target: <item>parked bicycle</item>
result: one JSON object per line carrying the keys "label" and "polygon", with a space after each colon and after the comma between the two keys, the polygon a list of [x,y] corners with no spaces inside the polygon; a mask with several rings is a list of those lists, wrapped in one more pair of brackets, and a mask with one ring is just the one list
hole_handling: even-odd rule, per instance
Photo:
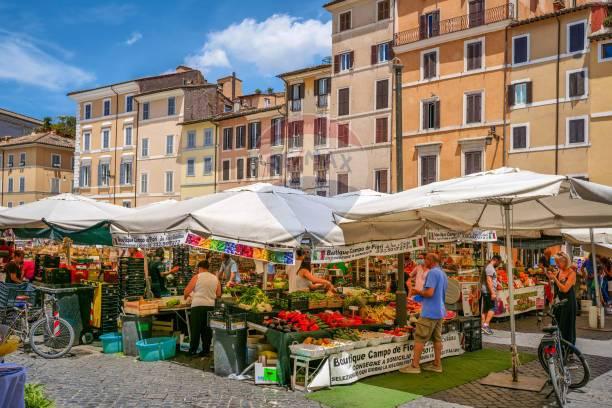
{"label": "parked bicycle", "polygon": [[59,358],[67,354],[71,349],[75,340],[75,334],[71,325],[64,319],[60,317],[57,301],[54,295],[44,295],[43,306],[40,310],[33,310],[29,295],[18,295],[15,299],[15,304],[13,308],[15,315],[8,325],[6,332],[5,339],[15,336],[19,338],[22,345],[29,345],[34,352],[43,358],[52,359]]}
{"label": "parked bicycle", "polygon": [[547,373],[552,387],[558,404],[562,407],[566,405],[568,389],[575,389],[580,388],[586,385],[590,378],[590,370],[588,364],[578,348],[562,338],[554,313],[554,310],[567,302],[567,298],[551,306],[547,314],[552,318],[552,325],[542,329],[546,334],[542,339],[538,348],[538,357],[542,366]]}

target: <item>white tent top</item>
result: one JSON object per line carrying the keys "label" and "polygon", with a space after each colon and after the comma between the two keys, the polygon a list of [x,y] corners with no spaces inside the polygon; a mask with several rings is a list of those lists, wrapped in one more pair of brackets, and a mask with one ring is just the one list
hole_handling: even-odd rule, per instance
{"label": "white tent top", "polygon": [[101,202],[82,196],[67,193],[54,196],[8,209],[0,212],[0,228],[44,228],[51,224],[63,228],[75,230],[79,230],[87,228],[120,215],[131,214],[133,210],[112,204]]}

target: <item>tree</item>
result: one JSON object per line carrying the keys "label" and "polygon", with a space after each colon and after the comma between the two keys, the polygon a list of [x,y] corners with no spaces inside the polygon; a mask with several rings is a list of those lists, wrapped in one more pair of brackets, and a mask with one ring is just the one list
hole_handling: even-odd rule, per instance
{"label": "tree", "polygon": [[46,132],[52,130],[52,120],[54,120],[50,117],[44,117],[42,126],[36,130]]}
{"label": "tree", "polygon": [[76,118],[73,116],[64,115],[62,116],[58,116],[58,121],[52,125],[54,130],[59,134],[63,135],[68,137],[75,138],[76,134]]}
{"label": "tree", "polygon": [[268,87],[267,89],[267,93],[271,95],[272,94],[274,93],[274,89],[272,87]]}
{"label": "tree", "polygon": [[261,89],[257,88],[256,88],[254,92],[256,93],[254,94],[260,94],[262,93]]}

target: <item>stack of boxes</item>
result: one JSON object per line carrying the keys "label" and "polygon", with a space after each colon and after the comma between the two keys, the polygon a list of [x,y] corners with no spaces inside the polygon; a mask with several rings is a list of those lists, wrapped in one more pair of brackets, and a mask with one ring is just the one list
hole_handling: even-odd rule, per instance
{"label": "stack of boxes", "polygon": [[462,343],[465,351],[469,352],[476,351],[482,349],[482,342],[481,321],[480,317],[464,317],[460,319],[460,329],[462,336]]}
{"label": "stack of boxes", "polygon": [[190,265],[190,261],[189,248],[185,246],[178,246],[173,248],[172,255],[172,266],[179,266],[179,271],[175,276],[177,289],[177,293],[182,293],[189,282],[193,274],[193,269]]}
{"label": "stack of boxes", "polygon": [[118,332],[118,327],[117,323],[119,315],[119,304],[120,306],[119,287],[115,284],[100,283],[101,297],[101,328],[102,333]]}
{"label": "stack of boxes", "polygon": [[133,296],[144,296],[146,284],[145,282],[144,263],[144,258],[121,257],[119,260],[119,284],[122,298]]}

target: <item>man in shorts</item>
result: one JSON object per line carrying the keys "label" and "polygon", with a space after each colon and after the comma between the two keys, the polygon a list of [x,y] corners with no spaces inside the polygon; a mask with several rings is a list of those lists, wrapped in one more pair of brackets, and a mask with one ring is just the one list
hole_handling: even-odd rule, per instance
{"label": "man in shorts", "polygon": [[496,270],[497,266],[501,263],[501,257],[498,255],[494,255],[488,264],[485,269],[485,273],[482,280],[481,295],[481,312],[482,332],[488,335],[492,335],[494,331],[488,326],[494,314],[494,309],[497,296],[498,284]]}
{"label": "man in shorts", "polygon": [[[412,364],[398,370],[403,373],[419,374],[421,369],[441,373],[442,369],[441,363],[442,343],[441,329],[446,312],[444,305],[448,283],[448,279],[446,275],[439,266],[439,258],[437,254],[433,253],[428,253],[425,258],[425,267],[429,270],[425,279],[423,290],[413,289],[410,292],[410,296],[419,295],[423,298],[421,314],[416,326]],[[431,339],[434,345],[434,362],[431,364],[420,366],[420,358],[425,345]]]}

